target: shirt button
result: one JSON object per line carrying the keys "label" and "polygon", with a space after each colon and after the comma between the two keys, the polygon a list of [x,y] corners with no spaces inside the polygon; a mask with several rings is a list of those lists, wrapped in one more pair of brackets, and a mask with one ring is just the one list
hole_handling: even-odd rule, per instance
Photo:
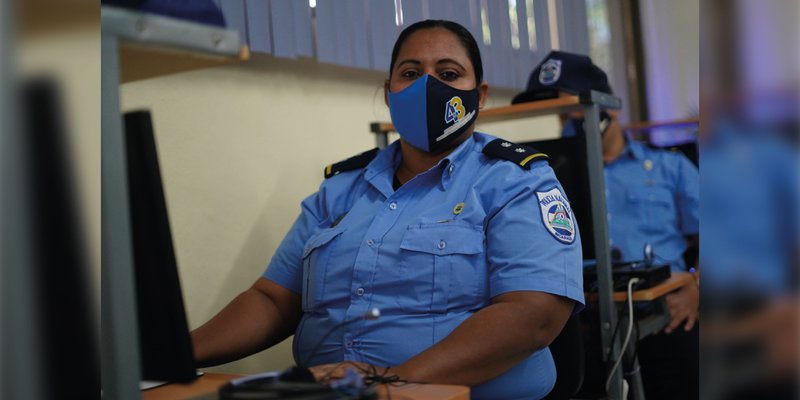
{"label": "shirt button", "polygon": [[437,245],[438,249],[443,250],[446,246],[446,242],[443,240],[441,240]]}
{"label": "shirt button", "polygon": [[607,219],[609,222],[612,218],[612,217],[611,213],[608,213],[607,215]]}
{"label": "shirt button", "polygon": [[454,164],[450,164],[449,168],[448,169],[448,174],[452,175],[454,171],[455,167],[455,165]]}
{"label": "shirt button", "polygon": [[366,241],[368,242],[366,242],[368,246],[373,246],[375,242],[373,241],[375,240],[370,239],[368,240]]}
{"label": "shirt button", "polygon": [[353,342],[351,340],[347,340],[345,343],[345,345],[347,348],[351,348],[353,346]]}
{"label": "shirt button", "polygon": [[356,293],[359,297],[360,296],[364,295],[365,291],[365,289],[361,287],[359,287],[358,289],[357,287]]}
{"label": "shirt button", "polygon": [[392,210],[396,210],[397,208],[397,204],[393,202],[394,203],[390,203],[389,208]]}

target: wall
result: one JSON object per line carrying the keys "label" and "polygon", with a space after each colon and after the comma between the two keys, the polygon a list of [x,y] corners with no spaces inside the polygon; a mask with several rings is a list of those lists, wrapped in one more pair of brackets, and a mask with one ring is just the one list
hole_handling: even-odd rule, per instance
{"label": "wall", "polygon": [[[299,201],[315,191],[321,181],[323,166],[374,147],[374,138],[367,128],[370,121],[390,121],[381,90],[385,74],[320,64],[312,60],[286,60],[258,55],[247,64],[196,71],[125,84],[121,88],[121,104],[125,111],[144,108],[152,110],[163,179],[190,327],[195,328],[210,318],[234,297],[258,278],[299,211]],[[288,341],[265,352],[212,370],[239,373],[248,373],[285,368],[293,364]],[[543,117],[524,121],[487,125],[484,130],[513,140],[529,140],[558,132],[556,117]],[[489,107],[508,105],[515,92],[490,92]]]}
{"label": "wall", "polygon": [[645,57],[645,73],[647,89],[647,97],[650,120],[656,121],[683,118],[699,114],[699,2],[695,0],[679,0],[673,1],[641,0],[640,9]]}

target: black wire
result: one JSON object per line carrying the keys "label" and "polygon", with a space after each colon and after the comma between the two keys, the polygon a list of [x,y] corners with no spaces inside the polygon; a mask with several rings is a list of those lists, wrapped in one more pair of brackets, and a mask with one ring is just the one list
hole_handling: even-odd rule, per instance
{"label": "black wire", "polygon": [[[640,326],[638,320],[634,320],[634,327],[636,336],[634,341],[629,342],[628,346],[633,346],[633,360],[638,360],[638,349],[639,351],[638,343],[640,339]],[[639,364],[639,368],[636,370],[630,371],[626,375],[624,370],[625,366],[623,362],[623,376],[633,376],[641,372],[641,364]]]}
{"label": "black wire", "polygon": [[409,381],[401,379],[397,374],[387,375],[390,367],[385,367],[383,373],[379,374],[377,369],[374,365],[370,365],[367,367],[363,367],[352,361],[344,361],[337,364],[326,374],[319,378],[319,382],[323,382],[329,379],[334,371],[338,370],[340,366],[348,365],[365,375],[363,378],[365,384],[370,386],[375,384],[386,385],[387,400],[391,400],[390,387],[399,387],[410,383]]}
{"label": "black wire", "polygon": [[[613,348],[613,344],[615,340],[620,327],[621,325],[622,319],[621,317],[627,312],[624,312],[618,316],[618,320],[612,335],[610,342],[612,344],[612,348]],[[610,351],[609,349],[609,354],[607,355],[610,355]]]}

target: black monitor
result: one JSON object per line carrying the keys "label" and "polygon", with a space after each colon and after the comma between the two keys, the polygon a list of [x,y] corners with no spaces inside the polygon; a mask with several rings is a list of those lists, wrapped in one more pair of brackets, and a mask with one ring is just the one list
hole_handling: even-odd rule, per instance
{"label": "black monitor", "polygon": [[141,374],[143,380],[182,382],[190,382],[196,378],[193,349],[187,324],[166,206],[164,197],[156,147],[150,115],[148,111],[129,112],[124,116],[133,248],[139,334]]}
{"label": "black monitor", "polygon": [[[19,121],[22,127],[16,148],[3,149],[16,152],[25,167],[4,171],[4,178],[13,174],[26,179],[15,184],[19,192],[12,195],[15,199],[25,199],[25,205],[20,203],[11,205],[19,215],[5,215],[4,223],[13,220],[6,233],[14,236],[15,249],[4,248],[4,262],[9,254],[24,252],[29,255],[3,266],[3,321],[12,325],[3,325],[3,375],[11,381],[3,382],[0,397],[12,397],[26,392],[26,385],[37,385],[40,398],[55,399],[78,398],[97,398],[100,388],[100,355],[97,338],[97,321],[95,317],[86,246],[73,171],[73,159],[70,155],[59,82],[49,77],[37,77],[23,82],[19,99]],[[22,379],[13,379],[25,373],[36,374]],[[4,132],[9,139],[16,131]],[[7,202],[2,211],[9,211]],[[11,268],[20,268],[13,275]],[[10,140],[5,140],[4,144],[14,143]],[[7,238],[3,246],[11,242]]]}
{"label": "black monitor", "polygon": [[595,260],[594,237],[591,208],[591,199],[589,183],[588,166],[585,139],[585,135],[577,135],[572,137],[565,137],[551,140],[535,141],[522,143],[548,155],[550,158],[549,162],[562,186],[569,201],[578,224],[582,243],[583,260]]}

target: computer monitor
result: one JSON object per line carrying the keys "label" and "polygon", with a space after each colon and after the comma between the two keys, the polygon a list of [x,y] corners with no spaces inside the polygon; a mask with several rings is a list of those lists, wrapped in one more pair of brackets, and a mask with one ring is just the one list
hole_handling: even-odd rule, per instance
{"label": "computer monitor", "polygon": [[166,206],[162,186],[157,152],[150,115],[148,111],[127,112],[124,117],[133,248],[137,303],[139,341],[142,380],[189,382],[196,378],[196,372],[192,344],[187,324]]}
{"label": "computer monitor", "polygon": [[535,141],[522,143],[548,155],[550,158],[549,162],[562,186],[569,201],[578,224],[581,238],[583,256],[584,260],[595,260],[594,237],[591,208],[591,200],[585,139],[585,135],[577,135],[572,137],[565,137],[551,140]]}
{"label": "computer monitor", "polygon": [[[5,159],[4,183],[11,183],[17,192],[3,198],[25,199],[19,204],[3,203],[5,238],[2,252],[4,261],[12,261],[8,255],[28,254],[3,265],[3,318],[2,345],[3,383],[0,387],[0,398],[17,398],[25,394],[48,399],[83,398],[97,398],[100,388],[100,356],[92,286],[89,275],[90,268],[78,199],[66,125],[63,116],[63,104],[59,82],[52,77],[39,76],[22,81],[17,104],[21,129],[16,141],[4,140],[4,144],[17,144],[3,151],[15,151],[19,167],[11,170]],[[15,130],[5,132],[7,139],[17,134]],[[13,174],[25,180],[16,182],[9,177]],[[4,247],[12,243],[14,248]]]}

